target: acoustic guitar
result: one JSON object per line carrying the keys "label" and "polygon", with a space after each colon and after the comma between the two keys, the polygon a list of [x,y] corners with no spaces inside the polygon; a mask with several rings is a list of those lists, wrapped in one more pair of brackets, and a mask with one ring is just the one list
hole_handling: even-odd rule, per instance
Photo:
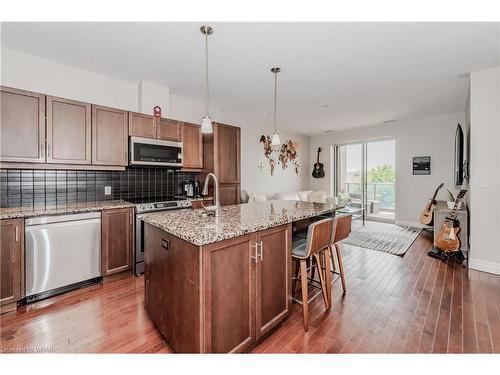
{"label": "acoustic guitar", "polygon": [[321,178],[325,177],[324,167],[323,163],[320,163],[319,160],[319,156],[322,150],[322,148],[318,148],[317,155],[317,161],[314,165],[312,175],[313,178]]}
{"label": "acoustic guitar", "polygon": [[439,231],[436,237],[436,247],[441,250],[445,252],[455,252],[460,249],[461,243],[458,235],[460,231],[460,222],[456,220],[457,212],[458,205],[460,201],[466,194],[467,190],[460,190],[455,200],[454,207],[450,216],[446,218]]}
{"label": "acoustic guitar", "polygon": [[425,225],[430,225],[433,221],[433,213],[437,203],[436,198],[437,195],[439,191],[444,185],[442,182],[437,188],[432,198],[429,203],[426,204],[420,216],[420,222]]}

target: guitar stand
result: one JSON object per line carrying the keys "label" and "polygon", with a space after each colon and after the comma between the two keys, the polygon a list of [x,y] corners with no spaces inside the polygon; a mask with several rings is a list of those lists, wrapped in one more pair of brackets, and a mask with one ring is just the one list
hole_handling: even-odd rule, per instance
{"label": "guitar stand", "polygon": [[462,252],[463,251],[448,252],[448,253],[441,250],[435,247],[430,251],[429,251],[427,255],[434,258],[447,262],[447,263],[450,262],[462,265],[463,268],[467,267],[464,263],[465,258]]}

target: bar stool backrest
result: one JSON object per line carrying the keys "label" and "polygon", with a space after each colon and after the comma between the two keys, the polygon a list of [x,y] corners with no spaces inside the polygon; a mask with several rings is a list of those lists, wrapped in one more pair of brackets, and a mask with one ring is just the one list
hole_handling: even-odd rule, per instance
{"label": "bar stool backrest", "polygon": [[344,215],[335,218],[335,231],[333,243],[336,243],[348,237],[351,231],[352,215]]}
{"label": "bar stool backrest", "polygon": [[324,249],[330,245],[332,240],[332,236],[334,223],[332,218],[327,218],[315,222],[309,225],[308,230],[307,237],[307,241],[306,256],[307,258]]}

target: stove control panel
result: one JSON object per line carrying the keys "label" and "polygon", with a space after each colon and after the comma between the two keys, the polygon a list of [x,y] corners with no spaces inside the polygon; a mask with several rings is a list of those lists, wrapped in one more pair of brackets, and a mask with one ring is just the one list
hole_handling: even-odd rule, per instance
{"label": "stove control panel", "polygon": [[181,208],[187,208],[192,206],[191,202],[187,200],[180,200],[178,201],[171,201],[151,203],[141,204],[136,205],[137,212],[143,213],[144,212],[150,212],[167,210]]}

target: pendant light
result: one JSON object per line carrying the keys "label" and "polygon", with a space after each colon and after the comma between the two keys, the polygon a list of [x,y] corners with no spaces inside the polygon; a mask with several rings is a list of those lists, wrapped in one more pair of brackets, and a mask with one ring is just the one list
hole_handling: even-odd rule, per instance
{"label": "pendant light", "polygon": [[274,100],[274,132],[271,138],[271,146],[280,146],[281,144],[280,138],[278,134],[277,133],[277,76],[281,69],[280,67],[274,67],[270,70],[274,75],[275,84],[275,88],[274,93],[275,91]]}
{"label": "pendant light", "polygon": [[205,36],[205,115],[202,120],[201,133],[213,133],[212,121],[209,116],[209,90],[208,67],[208,36],[213,33],[213,28],[206,25],[200,26],[200,30]]}

